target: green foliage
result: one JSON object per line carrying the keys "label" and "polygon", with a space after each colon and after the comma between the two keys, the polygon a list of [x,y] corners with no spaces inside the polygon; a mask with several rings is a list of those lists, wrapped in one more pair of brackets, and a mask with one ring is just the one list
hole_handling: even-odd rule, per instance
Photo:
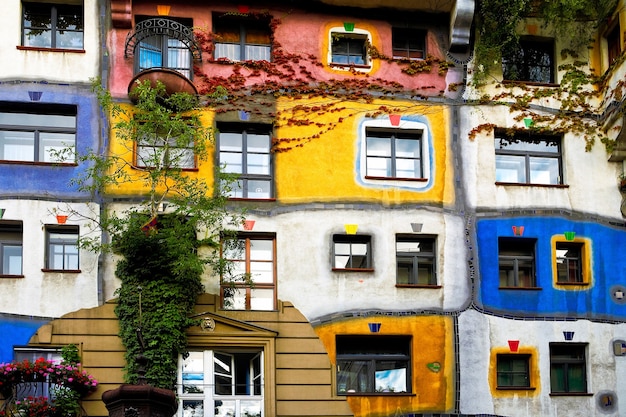
{"label": "green foliage", "polygon": [[[106,195],[109,190],[128,185],[144,190],[137,203],[130,203],[123,212],[102,211],[99,219],[94,219],[110,238],[110,242],[80,241],[81,246],[94,250],[111,250],[121,257],[115,269],[121,285],[116,292],[118,299],[116,311],[120,321],[120,336],[126,349],[126,378],[128,383],[137,383],[140,370],[137,359],[140,354],[147,359],[145,378],[153,386],[171,389],[175,386],[178,356],[186,351],[186,329],[195,323],[190,318],[198,295],[203,291],[201,277],[207,268],[219,276],[231,269],[230,264],[220,257],[219,246],[222,238],[232,235],[231,227],[243,223],[243,213],[228,210],[226,194],[234,178],[216,172],[215,183],[220,185],[218,192],[214,192],[205,179],[196,173],[185,169],[190,167],[190,157],[205,161],[214,139],[212,129],[202,125],[199,115],[197,98],[187,94],[167,94],[161,82],[154,87],[148,83],[138,84],[132,92],[134,106],[122,105],[114,101],[108,92],[96,83],[94,89],[104,110],[111,116],[111,141],[120,147],[120,153],[78,155],[77,159],[90,167],[83,176],[73,180],[81,189],[96,195]],[[201,251],[201,245],[210,249]],[[167,205],[167,215],[162,209]]]}
{"label": "green foliage", "polygon": [[75,344],[69,344],[62,347],[61,352],[62,362],[63,364],[76,365],[80,364],[81,359],[78,348]]}

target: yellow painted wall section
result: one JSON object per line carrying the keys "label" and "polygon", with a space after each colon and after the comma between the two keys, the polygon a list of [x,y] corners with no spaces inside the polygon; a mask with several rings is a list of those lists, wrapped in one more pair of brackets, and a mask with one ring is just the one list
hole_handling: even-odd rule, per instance
{"label": "yellow painted wall section", "polygon": [[[114,185],[107,186],[106,194],[127,196],[132,195],[143,195],[148,193],[148,185],[142,179],[141,171],[132,168],[129,164],[134,163],[135,157],[135,149],[132,141],[124,140],[119,135],[114,128],[111,128],[110,133],[109,155],[115,158],[126,161],[125,163],[120,162],[114,165],[112,169],[121,169],[128,177],[128,181],[122,181]],[[206,160],[197,160],[197,170],[189,170],[186,174],[193,177],[197,176],[204,179],[211,189],[214,179],[214,145],[209,144],[207,151]],[[203,110],[200,115],[204,127],[213,125],[213,112]],[[121,104],[122,109],[131,114],[132,110],[132,104],[125,105]],[[114,126],[118,119],[111,117],[110,122],[111,126]]]}
{"label": "yellow painted wall section", "polygon": [[[381,100],[371,103],[346,102],[338,104],[339,111],[310,111],[308,117],[316,123],[306,126],[287,125],[276,130],[276,141],[299,137],[316,137],[286,151],[277,153],[275,159],[277,199],[284,203],[296,203],[342,201],[375,202],[389,205],[420,202],[451,203],[454,197],[453,188],[453,172],[449,147],[449,112],[446,106],[427,105],[413,101]],[[393,184],[389,181],[380,180],[373,184],[361,184],[357,164],[362,148],[363,123],[369,120],[388,119],[388,115],[380,112],[381,105],[402,116],[399,128],[408,120],[418,121],[427,125],[429,145],[432,149],[429,161],[423,161],[434,167],[426,189],[410,189],[418,184],[411,181],[400,181]],[[310,101],[298,100],[297,104],[317,108],[335,99],[316,98]],[[279,112],[287,115],[296,103],[290,101],[279,101]],[[296,114],[294,118],[299,119],[307,115]]]}
{"label": "yellow painted wall section", "polygon": [[[538,362],[538,352],[535,347],[519,345],[517,352],[512,352],[510,347],[496,347],[492,348],[490,353],[489,376],[489,382],[491,394],[494,398],[517,397],[534,397],[540,395],[541,389]],[[510,354],[529,355],[530,388],[526,389],[497,389],[497,354]]]}
{"label": "yellow painted wall section", "polygon": [[[373,316],[317,326],[315,330],[324,344],[332,363],[336,366],[336,335],[370,335],[374,337],[389,335],[412,335],[411,357],[412,365],[412,395],[371,395],[365,396],[351,395],[346,397],[355,417],[379,417],[421,412],[453,412],[455,382],[453,324],[451,316],[417,316],[399,317]],[[368,325],[371,322],[381,323],[379,333],[370,333]]]}

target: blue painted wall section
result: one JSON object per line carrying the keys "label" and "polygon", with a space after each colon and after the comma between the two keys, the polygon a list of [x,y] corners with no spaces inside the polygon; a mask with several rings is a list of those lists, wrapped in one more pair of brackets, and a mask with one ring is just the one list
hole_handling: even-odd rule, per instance
{"label": "blue painted wall section", "polygon": [[0,363],[9,362],[13,360],[13,347],[26,345],[39,327],[51,320],[46,318],[16,316],[4,315],[0,314],[0,347]]}
{"label": "blue painted wall section", "polygon": [[[27,83],[0,83],[0,100],[12,102],[30,102],[29,91],[35,91],[42,92],[40,100],[36,103],[68,104],[77,106],[77,132],[76,136],[77,152],[82,155],[89,150],[98,151],[100,147],[100,108],[90,86],[73,86],[57,84],[37,83],[25,82]],[[70,186],[70,180],[80,175],[87,166],[57,166],[49,164],[36,165],[27,163],[0,163],[0,176],[2,183],[0,190],[0,196],[13,197],[63,198],[89,198],[88,194],[78,191],[76,186]]]}
{"label": "blue painted wall section", "polygon": [[[622,301],[613,298],[616,289],[626,287],[626,258],[623,253],[626,246],[626,230],[590,221],[576,221],[567,218],[553,217],[516,217],[491,219],[484,218],[477,221],[477,238],[480,276],[476,283],[477,304],[484,309],[504,314],[511,313],[522,316],[569,317],[621,321],[626,319],[626,298]],[[524,226],[523,238],[536,239],[535,256],[535,263],[537,290],[513,289],[499,289],[498,252],[498,237],[515,237],[512,226]],[[569,287],[554,284],[553,274],[552,237],[562,238],[565,231],[574,231],[577,239],[584,239],[591,246],[589,251],[591,280],[588,285]]]}

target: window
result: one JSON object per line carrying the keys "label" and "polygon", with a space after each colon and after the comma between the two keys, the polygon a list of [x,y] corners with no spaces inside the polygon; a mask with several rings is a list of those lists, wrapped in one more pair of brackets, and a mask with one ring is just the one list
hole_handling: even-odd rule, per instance
{"label": "window", "polygon": [[142,168],[154,168],[158,167],[169,168],[194,169],[196,165],[193,143],[191,143],[186,146],[182,146],[178,142],[177,138],[169,138],[167,141],[163,139],[149,140],[139,140],[136,145],[136,166]]}
{"label": "window", "polygon": [[83,4],[69,4],[22,2],[23,16],[22,45],[26,47],[82,50],[84,46],[83,41]]}
{"label": "window", "polygon": [[587,393],[586,373],[585,344],[564,344],[550,343],[550,372],[551,394],[568,393]]}
{"label": "window", "polygon": [[369,65],[367,52],[368,38],[367,34],[353,33],[343,33],[333,32],[331,35],[332,40],[331,47],[331,63],[341,65],[365,66]]}
{"label": "window", "polygon": [[582,243],[564,242],[556,242],[556,249],[557,273],[557,283],[583,283],[582,268]]}
{"label": "window", "polygon": [[530,355],[516,354],[517,355],[507,354],[497,354],[497,388],[530,388],[530,374],[529,363]]}
{"label": "window", "polygon": [[394,27],[392,30],[392,42],[393,58],[398,59],[422,59],[426,57],[425,45],[426,33],[422,30],[407,28],[398,28]]}
{"label": "window", "polygon": [[46,229],[47,249],[46,258],[46,269],[52,270],[79,271],[79,253],[78,246],[79,230],[77,226],[48,226]]}
{"label": "window", "polygon": [[[275,255],[276,249],[275,236],[271,235],[241,235],[236,239],[230,239],[223,242],[222,247],[223,257],[232,263],[230,271],[222,277],[221,289],[222,307],[226,309],[241,310],[272,310],[276,308],[275,294],[276,284],[276,274]],[[248,285],[248,278],[254,285]]]}
{"label": "window", "polygon": [[224,172],[240,175],[235,188],[226,193],[232,198],[261,199],[271,199],[273,194],[272,188],[271,129],[268,125],[219,124],[219,165],[224,168]]}
{"label": "window", "polygon": [[499,284],[501,288],[505,288],[509,287],[516,288],[524,287],[531,288],[536,287],[535,268],[535,240],[522,238],[504,238],[500,237],[498,241],[499,269]]}
{"label": "window", "polygon": [[333,235],[333,270],[369,270],[372,268],[371,255],[371,237],[362,235],[339,235]]}
{"label": "window", "polygon": [[358,336],[337,336],[336,341],[337,375],[337,394],[342,395],[354,393],[411,393],[411,338],[406,336]]}
{"label": "window", "polygon": [[416,179],[423,178],[422,157],[422,136],[420,131],[400,129],[390,130],[367,128],[366,133],[366,176],[371,178]]}
{"label": "window", "polygon": [[0,255],[2,262],[2,275],[9,276],[19,276],[23,275],[22,268],[23,227],[21,222],[9,221],[2,221],[0,224]]}
{"label": "window", "polygon": [[[264,386],[263,353],[260,349],[250,349],[222,350],[191,351],[187,357],[179,361],[178,384],[179,411],[177,415],[183,417],[192,416],[235,416],[260,417],[264,415]],[[204,410],[209,410],[206,415]]]}
{"label": "window", "polygon": [[235,61],[253,60],[258,61],[262,60],[271,61],[271,36],[269,20],[263,19],[243,19],[237,16],[222,15],[215,15],[213,21],[213,31],[215,35],[215,43],[214,58]]}
{"label": "window", "polygon": [[418,237],[411,235],[398,235],[396,238],[396,252],[397,268],[396,285],[424,285],[428,286],[437,285],[435,253],[436,245],[436,239],[432,237]]}
{"label": "window", "polygon": [[192,53],[189,43],[193,36],[190,29],[193,24],[191,19],[180,19],[176,20],[160,18],[144,18],[138,18],[139,22],[134,29],[138,40],[136,47],[135,71],[139,72],[153,68],[164,68],[177,71],[189,79],[192,79]]}
{"label": "window", "polygon": [[560,137],[550,136],[524,135],[520,133],[513,136],[508,136],[497,132],[495,138],[496,181],[500,183],[533,184],[557,185],[562,184],[562,165],[561,142]]}
{"label": "window", "polygon": [[619,23],[611,30],[606,37],[608,50],[608,55],[609,65],[613,64],[614,61],[621,55],[621,51],[620,27]]}
{"label": "window", "polygon": [[67,162],[71,163],[75,162],[74,151],[76,140],[76,107],[67,105],[44,105],[28,103],[0,102],[0,160],[9,161],[38,162],[50,163]]}
{"label": "window", "polygon": [[[61,348],[41,348],[19,347],[13,347],[13,356],[14,362],[20,362],[27,360],[32,363],[36,362],[40,358],[57,363],[62,362]],[[19,399],[26,398],[30,396],[39,397],[53,398],[58,390],[53,387],[51,383],[47,382],[30,382],[22,384],[16,384],[14,398]]]}
{"label": "window", "polygon": [[533,39],[520,39],[519,46],[516,50],[503,54],[502,59],[503,79],[513,81],[524,81],[540,83],[555,83],[554,70],[554,43],[552,39],[543,40]]}

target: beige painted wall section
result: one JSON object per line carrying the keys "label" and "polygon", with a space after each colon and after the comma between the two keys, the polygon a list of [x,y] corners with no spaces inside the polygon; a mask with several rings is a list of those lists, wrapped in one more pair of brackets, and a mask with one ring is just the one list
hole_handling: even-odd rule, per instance
{"label": "beige painted wall section", "polygon": [[101,53],[99,41],[99,34],[100,30],[98,0],[84,0],[84,52],[63,52],[24,50],[17,50],[17,46],[21,45],[22,17],[21,0],[2,0],[2,13],[0,13],[0,25],[3,29],[3,35],[0,39],[0,50],[2,50],[2,62],[11,64],[0,66],[0,80],[43,80],[50,82],[91,83],[90,79],[99,76],[100,61]]}

